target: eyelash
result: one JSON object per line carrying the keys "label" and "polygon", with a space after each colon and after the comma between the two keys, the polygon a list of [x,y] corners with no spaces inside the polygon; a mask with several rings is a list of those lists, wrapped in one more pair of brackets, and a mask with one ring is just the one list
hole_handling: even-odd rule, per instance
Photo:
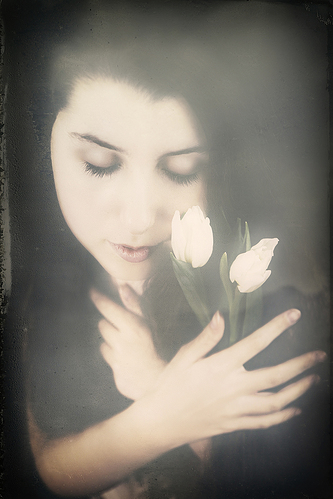
{"label": "eyelash", "polygon": [[177,174],[169,170],[164,169],[162,170],[165,176],[173,182],[179,185],[188,186],[192,184],[197,181],[198,181],[199,177],[198,173],[194,173],[186,175]]}
{"label": "eyelash", "polygon": [[90,174],[94,176],[102,178],[102,177],[106,176],[110,176],[116,171],[120,168],[121,164],[120,163],[116,163],[110,166],[105,168],[103,167],[99,167],[87,162],[84,162],[85,171]]}
{"label": "eyelash", "polygon": [[[161,170],[165,176],[170,180],[176,184],[184,186],[188,186],[199,180],[199,176],[198,173],[194,173],[185,175],[178,174],[166,169]],[[103,167],[99,167],[87,162],[84,162],[85,171],[89,174],[97,177],[102,178],[106,176],[111,176],[115,172],[121,167],[120,163],[115,164],[105,168]]]}

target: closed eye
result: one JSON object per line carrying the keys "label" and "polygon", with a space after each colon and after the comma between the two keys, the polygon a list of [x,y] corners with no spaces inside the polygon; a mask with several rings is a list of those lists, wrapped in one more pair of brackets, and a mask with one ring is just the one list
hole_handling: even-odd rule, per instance
{"label": "closed eye", "polygon": [[118,162],[114,163],[111,165],[107,167],[102,167],[94,165],[88,162],[84,162],[85,171],[90,174],[97,177],[111,176],[113,173],[120,169],[122,163]]}
{"label": "closed eye", "polygon": [[199,180],[199,174],[200,173],[196,172],[189,174],[179,174],[171,171],[167,169],[162,169],[163,174],[169,179],[173,182],[180,185],[186,186],[190,185]]}

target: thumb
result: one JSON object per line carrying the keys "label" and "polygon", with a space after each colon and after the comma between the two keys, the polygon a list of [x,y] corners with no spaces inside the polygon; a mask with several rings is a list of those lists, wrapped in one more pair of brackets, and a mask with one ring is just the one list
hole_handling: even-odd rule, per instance
{"label": "thumb", "polygon": [[182,347],[171,362],[174,363],[181,363],[183,366],[192,364],[202,358],[211,351],[222,338],[224,331],[224,319],[217,310],[210,322],[200,334],[193,340]]}
{"label": "thumb", "polygon": [[126,309],[135,314],[141,317],[143,317],[142,311],[140,305],[140,298],[138,294],[127,284],[120,286],[118,291],[122,302]]}

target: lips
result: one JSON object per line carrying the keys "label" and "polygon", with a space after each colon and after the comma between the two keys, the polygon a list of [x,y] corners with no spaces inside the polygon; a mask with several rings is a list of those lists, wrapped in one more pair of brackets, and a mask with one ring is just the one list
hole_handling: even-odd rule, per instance
{"label": "lips", "polygon": [[131,247],[125,245],[115,244],[110,242],[111,247],[113,248],[117,255],[126,261],[132,263],[140,263],[148,259],[156,248],[156,246]]}

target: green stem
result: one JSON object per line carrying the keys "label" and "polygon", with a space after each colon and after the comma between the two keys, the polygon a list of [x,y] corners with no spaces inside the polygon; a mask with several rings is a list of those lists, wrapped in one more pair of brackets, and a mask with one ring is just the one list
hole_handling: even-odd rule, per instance
{"label": "green stem", "polygon": [[245,315],[244,319],[242,337],[244,337],[256,330],[260,326],[262,318],[263,308],[263,304],[262,289],[260,288],[251,293],[247,293],[246,298]]}
{"label": "green stem", "polygon": [[204,327],[211,321],[210,312],[207,303],[205,284],[201,273],[201,269],[199,268],[194,269],[189,263],[183,262],[176,259],[172,253],[171,258],[176,277],[187,300],[190,306],[197,317],[201,325]]}
{"label": "green stem", "polygon": [[235,343],[239,340],[238,335],[238,326],[240,305],[242,300],[243,295],[239,291],[236,287],[233,301],[230,307],[230,313],[229,317],[230,325],[230,340],[229,342],[230,346]]}
{"label": "green stem", "polygon": [[[229,270],[227,253],[225,252],[222,256],[220,262],[220,277],[226,293],[229,309],[230,310],[233,301],[234,289],[229,277]],[[221,300],[221,306],[223,303],[221,298]]]}

